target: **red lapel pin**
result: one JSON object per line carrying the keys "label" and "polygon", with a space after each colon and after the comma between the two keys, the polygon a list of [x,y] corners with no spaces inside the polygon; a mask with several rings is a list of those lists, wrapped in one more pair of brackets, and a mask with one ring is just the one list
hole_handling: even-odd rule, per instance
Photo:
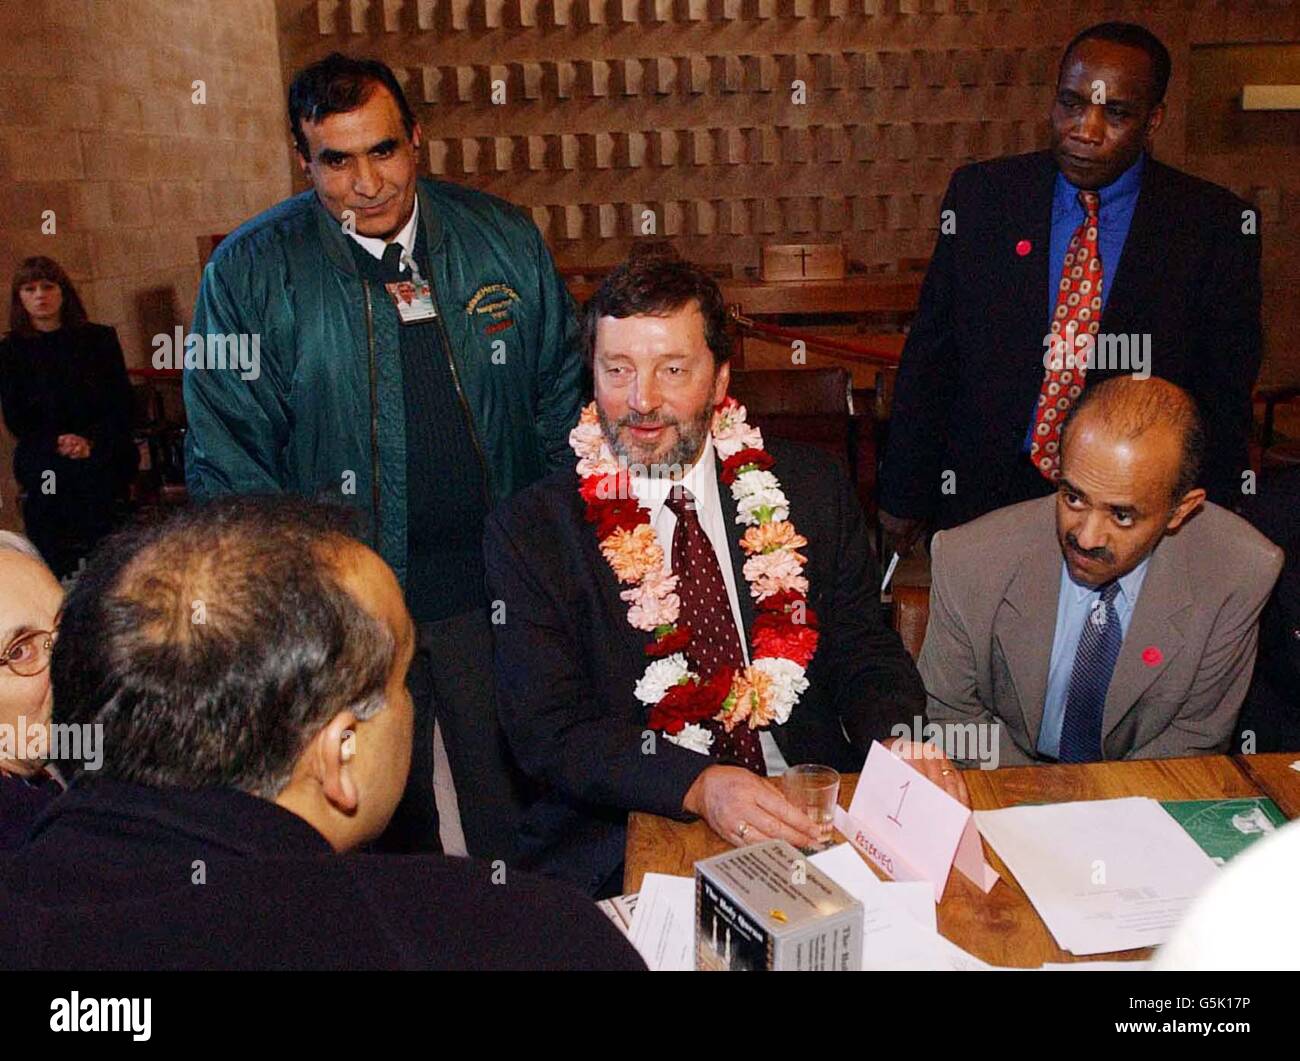
{"label": "red lapel pin", "polygon": [[1026,239],[1022,239],[1016,243],[1015,249],[1018,256],[1024,257],[1030,254],[1032,247],[1032,242]]}
{"label": "red lapel pin", "polygon": [[1148,646],[1142,651],[1141,656],[1144,663],[1149,667],[1153,667],[1157,666],[1163,662],[1163,655],[1160,649],[1155,646]]}

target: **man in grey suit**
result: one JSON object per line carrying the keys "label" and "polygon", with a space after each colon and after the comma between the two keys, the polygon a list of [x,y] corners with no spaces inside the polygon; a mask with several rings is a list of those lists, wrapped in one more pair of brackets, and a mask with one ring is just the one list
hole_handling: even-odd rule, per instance
{"label": "man in grey suit", "polygon": [[1195,404],[1185,391],[1164,380],[1118,377],[1087,391],[1062,433],[1062,475],[1056,495],[1003,508],[935,537],[929,626],[918,665],[927,689],[927,716],[934,724],[972,723],[996,726],[997,765],[1172,757],[1224,752],[1250,680],[1256,652],[1259,615],[1281,568],[1283,552],[1243,520],[1206,499],[1197,482],[1204,436]]}

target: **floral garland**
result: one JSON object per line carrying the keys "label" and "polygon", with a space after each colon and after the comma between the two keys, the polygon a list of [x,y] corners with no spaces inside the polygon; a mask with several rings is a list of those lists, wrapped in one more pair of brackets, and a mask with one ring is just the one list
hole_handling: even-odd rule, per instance
{"label": "floral garland", "polygon": [[569,439],[576,456],[587,521],[595,525],[601,551],[620,582],[630,585],[619,597],[629,603],[628,620],[634,628],[654,633],[644,652],[652,659],[633,692],[649,709],[649,725],[675,744],[708,755],[714,735],[700,723],[713,718],[729,733],[741,722],[754,729],[785,723],[808,685],[805,673],[818,645],[817,618],[807,604],[808,580],[802,573],[807,558],[797,550],[809,544],[788,520],[789,508],[758,429],[746,423],[746,409],[729,396],[716,408],[712,424],[713,444],[723,462],[720,478],[737,502],[737,522],[748,525],[740,543],[748,557],[742,570],[760,610],[753,625],[749,667],[725,667],[706,678],[690,670],[687,653],[692,631],[679,622],[678,577],[668,570],[648,512],[633,495],[627,470],[616,461],[602,433],[595,402],[585,408]]}

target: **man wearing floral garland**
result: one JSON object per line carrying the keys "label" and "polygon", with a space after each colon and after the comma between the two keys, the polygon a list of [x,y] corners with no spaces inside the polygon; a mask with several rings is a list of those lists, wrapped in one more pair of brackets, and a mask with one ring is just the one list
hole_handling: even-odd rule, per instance
{"label": "man wearing floral garland", "polygon": [[[873,739],[887,740],[894,723],[910,723],[924,701],[922,683],[899,638],[882,620],[877,595],[879,572],[868,547],[861,509],[841,468],[816,450],[764,439],[727,392],[730,379],[725,309],[718,287],[704,271],[669,254],[636,254],[608,277],[585,309],[584,352],[593,370],[596,398],[570,436],[576,466],[530,486],[489,518],[485,547],[490,595],[504,605],[503,621],[494,627],[499,707],[515,757],[538,788],[520,829],[527,866],[563,877],[596,895],[620,892],[627,812],[637,809],[677,818],[703,817],[718,834],[738,845],[776,837],[805,846],[815,841],[815,825],[763,778],[805,761],[858,771]],[[936,757],[915,764],[961,798],[965,793],[946,760]]]}

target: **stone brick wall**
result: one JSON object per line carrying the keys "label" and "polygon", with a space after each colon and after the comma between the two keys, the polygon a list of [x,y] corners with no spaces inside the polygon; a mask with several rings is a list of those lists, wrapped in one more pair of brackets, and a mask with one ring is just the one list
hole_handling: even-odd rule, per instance
{"label": "stone brick wall", "polygon": [[[30,0],[0,4],[0,274],[6,301],[0,331],[7,330],[9,288],[15,263],[32,254],[49,254],[68,269],[94,320],[117,327],[130,366],[147,364],[153,335],[190,320],[199,276],[198,236],[225,231],[290,193],[290,166],[273,0]],[[11,472],[11,439],[0,442],[0,526],[18,527]],[[41,232],[46,211],[53,211],[54,234]],[[194,81],[202,81],[206,103],[196,103]]]}

